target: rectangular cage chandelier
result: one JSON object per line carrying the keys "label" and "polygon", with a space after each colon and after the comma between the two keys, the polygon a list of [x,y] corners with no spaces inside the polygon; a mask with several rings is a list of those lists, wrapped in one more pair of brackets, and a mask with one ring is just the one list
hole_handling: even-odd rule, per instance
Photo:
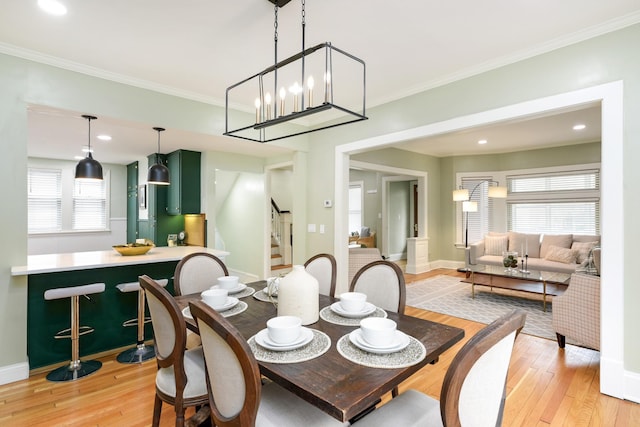
{"label": "rectangular cage chandelier", "polygon": [[[273,141],[366,120],[366,65],[362,60],[334,46],[329,41],[309,48],[305,48],[305,0],[302,0],[302,51],[288,58],[278,62],[278,9],[291,0],[267,0],[275,5],[274,36],[274,65],[268,67],[262,71],[227,88],[225,99],[225,135],[262,143]],[[245,105],[254,105],[255,115],[240,111]]]}

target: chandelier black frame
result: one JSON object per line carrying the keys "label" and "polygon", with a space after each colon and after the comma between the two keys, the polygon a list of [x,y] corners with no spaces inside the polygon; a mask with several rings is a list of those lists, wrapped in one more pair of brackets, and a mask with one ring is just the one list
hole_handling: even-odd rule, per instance
{"label": "chandelier black frame", "polygon": [[[278,140],[366,120],[366,65],[364,61],[334,46],[329,41],[305,49],[305,0],[302,0],[302,51],[282,61],[277,61],[278,23],[278,8],[287,4],[290,0],[267,0],[275,5],[274,64],[266,69],[227,88],[225,98],[225,135],[262,143]],[[278,71],[299,60],[302,85],[310,78],[305,67],[313,54],[315,58],[323,54],[320,60],[324,62],[324,78],[322,90],[323,101],[317,105],[313,105],[312,82],[309,81],[307,95],[303,87],[298,87],[299,91],[293,95],[292,112],[285,111],[283,89],[280,89],[281,103],[279,109],[276,101],[272,107],[270,94],[265,87],[270,84],[264,80],[272,80],[274,100],[278,91]],[[334,88],[336,80],[334,73],[334,56],[339,56],[362,70],[362,110],[358,111],[338,105],[334,101]],[[257,79],[258,95],[255,103],[256,109],[255,122],[246,118],[240,126],[230,129],[230,94],[235,90],[248,92]],[[292,125],[287,127],[288,123],[298,119],[330,110],[337,110],[343,113],[315,126]],[[266,133],[271,128],[280,130],[273,135]],[[241,121],[239,114],[234,120]]]}

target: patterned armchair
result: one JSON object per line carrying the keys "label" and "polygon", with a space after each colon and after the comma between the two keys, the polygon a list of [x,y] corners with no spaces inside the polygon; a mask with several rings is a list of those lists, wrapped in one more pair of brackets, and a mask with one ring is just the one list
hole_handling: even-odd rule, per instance
{"label": "patterned armchair", "polygon": [[559,347],[565,348],[565,336],[579,344],[600,351],[600,277],[577,273],[572,275],[567,291],[562,295],[553,298],[553,327],[556,333]]}

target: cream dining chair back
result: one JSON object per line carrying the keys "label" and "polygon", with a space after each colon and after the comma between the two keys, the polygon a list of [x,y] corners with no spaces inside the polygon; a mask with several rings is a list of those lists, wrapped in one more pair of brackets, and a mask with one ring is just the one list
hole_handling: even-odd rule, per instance
{"label": "cream dining chair back", "polygon": [[223,276],[229,275],[227,268],[222,260],[214,255],[204,252],[198,252],[187,255],[179,261],[176,267],[174,277],[174,289],[176,295],[188,295],[202,292],[217,284],[217,278]]}
{"label": "cream dining chair back", "polygon": [[323,253],[314,256],[305,262],[304,266],[306,271],[317,279],[319,284],[319,293],[326,296],[335,297],[336,279],[336,260],[332,255]]}
{"label": "cream dining chair back", "polygon": [[378,260],[367,264],[360,269],[355,275],[350,285],[350,291],[363,293],[367,295],[367,301],[385,310],[403,314],[405,309],[406,299],[406,289],[404,275],[402,271],[398,265],[392,262],[384,260]]}
{"label": "cream dining chair back", "polygon": [[211,424],[218,427],[263,426],[291,427],[348,426],[348,423],[342,423],[271,381],[262,386],[260,370],[247,341],[231,323],[217,312],[201,301],[190,302],[190,311],[196,321],[201,338],[204,352],[209,403],[211,414]]}
{"label": "cream dining chair back", "polygon": [[186,338],[186,324],[180,309],[172,296],[159,284],[148,276],[144,275],[139,278],[140,286],[144,289],[153,327],[158,370],[155,379],[156,389],[152,425],[158,427],[163,401],[174,406],[176,415],[175,426],[183,426],[185,422],[184,417],[186,407],[205,405],[208,401],[203,354],[200,347],[190,350],[185,350]]}
{"label": "cream dining chair back", "polygon": [[507,375],[515,339],[525,324],[526,314],[521,310],[515,310],[499,318],[481,330],[467,342],[455,356],[445,375],[439,401],[415,390],[406,391],[358,421],[353,425],[365,427],[384,427],[392,425],[405,426],[490,427],[501,426],[505,400]]}

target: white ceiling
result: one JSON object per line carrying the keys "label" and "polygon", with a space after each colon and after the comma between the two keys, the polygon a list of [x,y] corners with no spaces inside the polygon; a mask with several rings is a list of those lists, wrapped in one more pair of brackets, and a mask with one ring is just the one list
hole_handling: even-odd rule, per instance
{"label": "white ceiling", "polygon": [[[36,0],[0,0],[0,52],[6,53],[93,75],[222,106],[226,87],[259,71],[273,63],[273,5],[266,0],[205,1],[145,0],[113,0],[101,2],[88,0],[60,0],[68,6],[69,13],[62,17],[47,16],[38,8]],[[431,0],[407,0],[395,3],[377,0],[306,0],[306,46],[328,41],[365,61],[367,65],[367,108],[629,25],[640,22],[640,0],[539,0],[535,2],[518,0],[497,0],[450,2]],[[458,135],[452,145],[450,138],[433,143],[408,144],[405,148],[434,155],[473,153],[480,135],[491,142],[485,146],[501,151],[527,138],[554,145],[576,136],[578,142],[599,138],[599,128],[588,127],[582,134],[567,134],[566,127],[577,120],[587,121],[573,112],[559,125],[564,135],[560,138],[551,131],[553,125],[546,120],[535,123],[535,131],[523,128],[524,122]],[[34,106],[29,118],[29,155],[56,158],[72,156],[87,137],[86,123],[79,116],[88,112],[65,112]],[[107,132],[115,137],[107,144],[93,142],[97,159],[109,163],[128,163],[132,157],[155,151],[156,135],[152,128],[163,123],[132,123],[101,117],[92,124],[92,134]],[[248,152],[255,155],[270,156],[283,150],[270,144],[259,144],[213,135],[188,135],[168,128],[162,135],[162,151],[167,152],[175,148]],[[301,45],[300,2],[294,0],[279,11],[279,59],[299,52]],[[510,144],[501,147],[492,134],[499,131]],[[470,146],[450,149],[457,144]],[[595,110],[587,113],[593,119]]]}

